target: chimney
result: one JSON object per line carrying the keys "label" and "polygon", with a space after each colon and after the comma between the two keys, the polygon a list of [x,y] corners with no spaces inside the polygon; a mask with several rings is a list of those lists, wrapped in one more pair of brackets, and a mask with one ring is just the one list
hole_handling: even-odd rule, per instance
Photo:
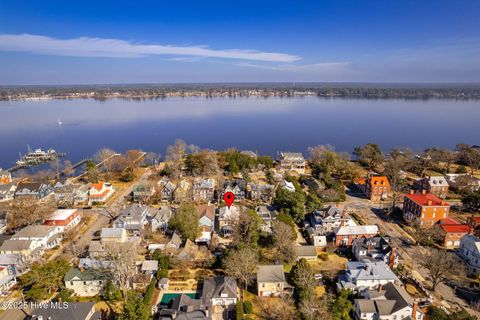
{"label": "chimney", "polygon": [[409,192],[410,194],[414,194],[415,193],[414,189],[410,189]]}
{"label": "chimney", "polygon": [[342,212],[341,216],[340,227],[342,227],[346,224],[345,223],[346,209],[343,209]]}
{"label": "chimney", "polygon": [[389,264],[388,264],[391,269],[393,269],[395,264],[395,254],[396,252],[395,247],[392,247],[392,248],[389,259]]}
{"label": "chimney", "polygon": [[428,200],[427,203],[428,206],[431,206],[432,204],[432,200]]}
{"label": "chimney", "polygon": [[426,195],[427,191],[428,190],[422,189],[421,193],[423,194],[421,195]]}
{"label": "chimney", "polygon": [[412,320],[416,320],[417,318],[417,312],[418,304],[415,300],[413,303],[412,310],[412,314],[411,316]]}

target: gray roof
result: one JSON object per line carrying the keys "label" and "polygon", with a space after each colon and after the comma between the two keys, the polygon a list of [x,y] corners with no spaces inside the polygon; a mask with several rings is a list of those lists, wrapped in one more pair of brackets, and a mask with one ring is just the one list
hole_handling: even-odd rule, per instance
{"label": "gray roof", "polygon": [[0,251],[17,251],[29,249],[33,241],[31,240],[5,240],[2,244],[0,248]]}
{"label": "gray roof", "polygon": [[376,313],[380,315],[389,315],[405,308],[413,305],[413,300],[403,288],[399,286],[392,283],[386,283],[382,288],[381,292],[375,292],[376,299],[357,299],[356,301],[359,307],[361,313]]}
{"label": "gray roof", "polygon": [[285,274],[283,269],[283,265],[260,265],[262,266],[258,266],[257,275],[257,282],[285,282]]}
{"label": "gray roof", "polygon": [[56,226],[38,225],[31,225],[22,229],[13,235],[11,239],[24,238],[42,238],[48,236],[49,233],[57,228]]}
{"label": "gray roof", "polygon": [[352,262],[348,262],[347,269],[352,278],[359,280],[391,280],[395,281],[399,279],[397,277],[384,261],[352,261]]}
{"label": "gray roof", "polygon": [[177,232],[174,232],[172,235],[171,240],[170,238],[169,244],[176,245],[174,246],[180,247],[182,240],[180,236]]}
{"label": "gray roof", "polygon": [[277,212],[272,206],[260,205],[255,208],[257,215],[265,221],[275,220],[277,216]]}
{"label": "gray roof", "polygon": [[90,241],[88,252],[101,252],[105,251],[105,249],[101,243],[101,242],[97,240],[94,240]]}
{"label": "gray roof", "polygon": [[304,245],[300,246],[295,246],[294,248],[296,256],[317,256],[317,254],[315,246],[311,246]]}
{"label": "gray roof", "polygon": [[237,298],[237,283],[235,279],[231,277],[219,276],[217,277],[204,279],[202,294],[202,299],[205,304],[209,303],[212,298],[221,298],[225,297],[232,298]]}
{"label": "gray roof", "polygon": [[49,319],[56,320],[95,320],[100,319],[101,313],[95,313],[91,318],[90,315],[94,309],[95,302],[68,302],[68,308],[60,308],[53,306],[55,305],[46,304],[45,307],[38,308],[33,310],[32,315],[32,320],[37,320],[41,318],[45,320]]}
{"label": "gray roof", "polygon": [[162,205],[157,211],[156,215],[154,217],[156,220],[161,221],[168,221],[171,217],[173,213],[171,208],[168,206]]}
{"label": "gray roof", "polygon": [[146,260],[142,262],[141,270],[144,271],[156,271],[158,270],[158,266],[159,262],[156,260]]}
{"label": "gray roof", "polygon": [[155,216],[156,214],[157,209],[151,208],[151,207],[139,204],[132,204],[126,208],[121,210],[115,222],[119,221],[134,220],[144,220],[148,214],[150,216]]}
{"label": "gray roof", "polygon": [[375,313],[376,311],[375,300],[363,299],[357,299],[354,301],[358,304],[360,313]]}
{"label": "gray roof", "polygon": [[18,264],[22,260],[22,256],[18,254],[0,254],[0,265],[4,265],[3,266],[7,265]]}
{"label": "gray roof", "polygon": [[121,228],[103,228],[101,232],[101,238],[121,238],[123,233],[125,229]]}
{"label": "gray roof", "polygon": [[107,278],[106,274],[97,270],[93,269],[79,270],[81,269],[76,268],[72,268],[66,273],[64,277],[64,281],[83,281],[102,280],[106,280]]}

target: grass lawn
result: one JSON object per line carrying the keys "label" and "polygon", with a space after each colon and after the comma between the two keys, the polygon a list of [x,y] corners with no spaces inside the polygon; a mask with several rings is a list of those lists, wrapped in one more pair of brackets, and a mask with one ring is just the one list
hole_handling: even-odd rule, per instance
{"label": "grass lawn", "polygon": [[320,259],[316,261],[309,262],[309,263],[316,272],[335,271],[337,271],[344,270],[348,261],[346,258],[338,256],[337,254],[333,253],[329,253],[328,256],[328,260],[324,261]]}

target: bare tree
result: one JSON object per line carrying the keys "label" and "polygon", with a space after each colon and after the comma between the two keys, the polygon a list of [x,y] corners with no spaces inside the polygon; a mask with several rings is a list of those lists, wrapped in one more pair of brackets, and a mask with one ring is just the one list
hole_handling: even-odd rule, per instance
{"label": "bare tree", "polygon": [[389,179],[391,187],[392,195],[392,204],[391,211],[393,212],[400,197],[401,197],[402,191],[404,191],[408,184],[406,178],[401,171],[408,169],[407,168],[410,164],[412,160],[412,152],[408,149],[403,150],[395,149],[394,148],[387,158],[384,163],[384,173]]}
{"label": "bare tree", "polygon": [[309,147],[310,159],[313,162],[319,162],[323,160],[326,152],[330,152],[335,150],[333,146],[326,144],[328,145],[318,145],[314,147]]}
{"label": "bare tree", "polygon": [[174,144],[167,147],[166,156],[165,160],[169,163],[169,167],[172,173],[171,173],[173,177],[177,178],[181,176],[184,164],[186,153],[186,143],[182,140],[178,139],[180,140],[176,140]]}
{"label": "bare tree", "polygon": [[463,268],[463,263],[459,261],[453,254],[449,252],[444,250],[432,249],[428,249],[422,256],[420,260],[420,264],[423,268],[427,269],[432,286],[433,292],[437,288],[438,284],[445,282],[451,279],[455,276],[461,276],[464,272]]}
{"label": "bare tree", "polygon": [[106,260],[111,261],[111,265],[110,269],[112,278],[114,283],[122,290],[125,301],[127,300],[127,296],[130,282],[130,279],[134,276],[136,272],[135,263],[137,254],[135,244],[129,242],[124,243],[110,243],[105,246],[106,256]]}
{"label": "bare tree", "polygon": [[251,210],[245,211],[241,210],[238,221],[234,225],[233,243],[237,244],[243,243],[247,245],[247,246],[256,247],[259,237],[259,233],[260,225],[262,222],[260,218],[255,211]]}
{"label": "bare tree", "polygon": [[18,199],[12,202],[10,206],[7,210],[7,226],[9,230],[13,230],[30,225],[38,221],[43,220],[49,216],[56,208],[54,201],[41,202],[34,199],[24,198],[26,199]]}
{"label": "bare tree", "polygon": [[293,320],[298,319],[298,315],[294,306],[294,301],[290,297],[286,296],[282,296],[280,299],[258,298],[259,314],[259,318],[266,320]]}
{"label": "bare tree", "polygon": [[308,320],[315,320],[317,319],[328,320],[332,319],[332,315],[329,310],[329,304],[328,299],[325,294],[322,298],[312,296],[304,300],[300,303],[299,310],[301,312],[303,319]]}
{"label": "bare tree", "polygon": [[67,176],[72,176],[74,174],[75,170],[71,162],[72,161],[66,160],[63,163],[63,173]]}
{"label": "bare tree", "polygon": [[94,156],[94,160],[97,164],[99,163],[103,163],[103,167],[107,172],[111,172],[112,168],[111,167],[111,161],[110,161],[115,153],[116,152],[108,148],[101,148]]}
{"label": "bare tree", "polygon": [[277,220],[272,223],[272,237],[274,242],[273,247],[276,253],[275,255],[279,261],[284,262],[291,262],[294,257],[294,251],[292,235],[292,230],[290,226],[283,222]]}
{"label": "bare tree", "polygon": [[245,247],[231,252],[227,257],[225,261],[225,272],[229,275],[236,278],[242,283],[245,290],[246,290],[251,281],[257,265],[257,254],[255,250],[249,247]]}

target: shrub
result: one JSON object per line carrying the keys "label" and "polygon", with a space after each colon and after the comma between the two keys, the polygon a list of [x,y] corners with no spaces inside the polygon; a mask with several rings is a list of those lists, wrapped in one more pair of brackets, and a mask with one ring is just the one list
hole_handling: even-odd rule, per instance
{"label": "shrub", "polygon": [[242,303],[239,300],[236,305],[236,319],[238,320],[242,320],[243,318],[244,312]]}
{"label": "shrub", "polygon": [[245,314],[251,314],[253,311],[253,307],[251,302],[249,301],[245,301],[243,304],[243,310]]}
{"label": "shrub", "polygon": [[157,282],[157,280],[154,276],[147,287],[146,292],[143,299],[144,304],[149,305],[150,305],[152,300],[155,289],[156,284]]}

